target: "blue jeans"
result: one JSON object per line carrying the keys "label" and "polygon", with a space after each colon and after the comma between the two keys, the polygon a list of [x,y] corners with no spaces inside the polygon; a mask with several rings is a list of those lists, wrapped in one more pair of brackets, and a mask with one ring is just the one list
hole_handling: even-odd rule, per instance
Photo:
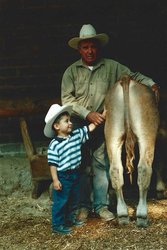
{"label": "blue jeans", "polygon": [[[109,203],[108,195],[109,185],[109,164],[107,154],[104,143],[102,143],[99,148],[94,151],[92,156],[91,165],[91,166],[86,165],[86,164],[85,160],[83,163],[81,175],[80,180],[81,189],[80,202],[80,208],[84,207],[90,210],[93,209],[98,213],[99,209],[103,207],[108,207]],[[92,200],[91,198],[92,195]]]}
{"label": "blue jeans", "polygon": [[78,204],[80,192],[79,190],[80,186],[79,177],[79,171],[78,169],[76,170],[71,170],[63,172],[63,171],[58,172],[58,178],[62,185],[62,190],[56,191],[58,190],[53,189],[52,194],[52,226],[54,230],[54,226],[65,225],[66,221],[70,220],[70,221],[75,217],[77,208],[78,208]]}
{"label": "blue jeans", "polygon": [[92,159],[93,179],[93,207],[96,213],[97,212],[98,214],[99,209],[103,207],[108,207],[109,203],[109,198],[108,194],[109,188],[109,163],[105,145],[104,141],[96,150],[97,151],[94,151]]}
{"label": "blue jeans", "polygon": [[[90,134],[90,140],[82,146],[82,159],[81,170],[80,183],[81,187],[80,192],[81,190],[79,206],[80,208],[84,207],[90,210],[94,209],[98,214],[99,209],[103,207],[108,207],[109,203],[108,195],[109,183],[109,162],[106,149],[104,137],[104,126],[98,126],[94,132]],[[80,127],[84,125],[87,125],[85,121],[75,117],[72,120],[74,127]]]}

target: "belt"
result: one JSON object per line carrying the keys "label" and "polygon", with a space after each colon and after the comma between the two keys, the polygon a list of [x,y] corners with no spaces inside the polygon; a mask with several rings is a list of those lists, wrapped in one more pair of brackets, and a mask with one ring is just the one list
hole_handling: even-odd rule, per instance
{"label": "belt", "polygon": [[77,172],[79,169],[79,167],[78,167],[74,169],[69,169],[62,172],[68,173]]}

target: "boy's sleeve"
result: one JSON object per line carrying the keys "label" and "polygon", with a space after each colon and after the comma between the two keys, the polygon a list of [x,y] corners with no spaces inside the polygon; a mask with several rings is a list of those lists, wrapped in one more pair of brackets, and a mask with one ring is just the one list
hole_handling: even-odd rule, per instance
{"label": "boy's sleeve", "polygon": [[48,150],[47,157],[49,167],[51,165],[52,165],[56,167],[60,166],[59,165],[59,158],[56,150],[53,151],[50,147]]}
{"label": "boy's sleeve", "polygon": [[87,126],[82,127],[84,128],[80,128],[81,140],[82,143],[85,143],[88,139],[89,141],[89,131]]}

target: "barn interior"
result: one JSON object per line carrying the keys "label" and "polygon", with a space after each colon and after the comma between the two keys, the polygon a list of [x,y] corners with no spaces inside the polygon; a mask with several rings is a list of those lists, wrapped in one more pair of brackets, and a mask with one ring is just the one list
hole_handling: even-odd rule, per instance
{"label": "barn interior", "polygon": [[[29,164],[44,164],[42,159],[34,163],[33,155],[45,155],[47,146],[50,141],[43,135],[44,119],[45,115],[49,107],[52,103],[60,103],[61,85],[61,79],[64,71],[71,63],[78,59],[78,53],[69,47],[67,43],[70,38],[77,36],[82,25],[89,23],[95,26],[98,33],[107,33],[110,38],[109,44],[105,47],[103,52],[105,57],[111,58],[121,63],[126,65],[133,71],[138,71],[152,78],[160,87],[160,101],[159,106],[161,122],[161,144],[166,145],[167,137],[167,76],[166,72],[167,66],[167,6],[165,0],[125,0],[87,1],[75,0],[71,1],[65,0],[40,0],[35,1],[31,0],[0,0],[0,7],[0,118],[0,148],[1,194],[8,194],[14,190],[20,188],[24,190],[28,190],[32,179],[35,180],[39,173],[34,177],[29,170]],[[166,161],[165,148],[163,145],[162,154],[163,161]],[[46,172],[42,176],[46,176],[46,181],[50,178]],[[16,161],[13,160],[15,156]]]}

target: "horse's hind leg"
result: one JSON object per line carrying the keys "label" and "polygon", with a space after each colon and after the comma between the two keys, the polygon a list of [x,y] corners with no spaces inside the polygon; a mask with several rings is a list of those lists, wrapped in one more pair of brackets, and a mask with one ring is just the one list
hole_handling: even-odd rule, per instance
{"label": "horse's hind leg", "polygon": [[[118,220],[119,224],[127,224],[129,223],[129,219],[128,210],[124,200],[122,189],[123,183],[124,185],[123,174],[123,168],[121,158],[122,147],[122,143],[117,143],[113,140],[111,144],[110,143],[110,148],[112,153],[112,157],[110,159],[110,176],[112,184],[112,186],[115,190],[117,198],[117,212]],[[119,146],[117,145],[120,144]]]}
{"label": "horse's hind leg", "polygon": [[152,173],[152,165],[154,153],[154,148],[152,145],[154,145],[154,143],[150,143],[151,145],[152,146],[146,147],[144,146],[144,142],[142,142],[142,150],[140,146],[140,158],[138,166],[138,177],[139,197],[139,202],[137,208],[136,217],[137,215],[137,226],[141,227],[145,227],[148,225],[147,198],[148,189],[150,184]]}

